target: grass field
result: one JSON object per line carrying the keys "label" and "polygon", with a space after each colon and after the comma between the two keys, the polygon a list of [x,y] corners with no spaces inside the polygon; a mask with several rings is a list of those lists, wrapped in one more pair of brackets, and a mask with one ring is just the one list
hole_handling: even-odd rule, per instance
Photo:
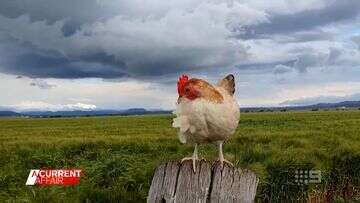
{"label": "grass field", "polygon": [[[8,201],[31,202],[107,202],[111,201],[130,202],[145,202],[154,171],[158,165],[169,160],[180,159],[192,153],[193,147],[178,143],[175,129],[171,127],[171,115],[159,116],[97,117],[39,119],[29,118],[0,118],[0,202]],[[246,113],[242,114],[237,132],[224,146],[225,157],[236,165],[252,169],[261,178],[257,193],[257,202],[292,202],[301,198],[317,198],[338,201],[360,201],[360,111],[334,111],[320,112]],[[48,187],[24,186],[29,170],[43,167],[50,168],[75,168],[82,169],[84,173],[79,185],[66,187],[54,186]],[[299,168],[322,170],[322,180],[320,184],[299,185],[295,183],[292,171]],[[216,146],[200,146],[200,156],[213,160],[217,158]]]}

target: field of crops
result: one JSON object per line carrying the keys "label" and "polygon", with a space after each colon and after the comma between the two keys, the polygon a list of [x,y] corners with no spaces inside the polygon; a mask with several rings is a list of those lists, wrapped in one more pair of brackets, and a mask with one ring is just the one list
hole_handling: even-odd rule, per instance
{"label": "field of crops", "polygon": [[[191,154],[193,149],[191,146],[183,145],[177,140],[176,131],[171,126],[172,115],[154,116],[55,118],[0,118],[0,202],[9,201],[30,202],[34,201],[53,202],[107,202],[111,201],[130,202],[145,202],[154,171],[158,165],[169,160],[178,160]],[[257,202],[292,202],[301,198],[315,198],[342,202],[347,201],[360,201],[360,111],[320,111],[316,112],[247,113],[242,114],[237,132],[224,146],[225,157],[237,166],[250,168],[261,178],[257,193]],[[29,169],[48,168],[75,168],[84,170],[80,185],[64,187],[58,186],[38,187],[25,185]],[[296,184],[292,171],[298,168],[304,168],[321,170],[322,176],[321,183],[304,185]],[[217,150],[215,146],[200,146],[200,156],[212,160],[217,159]]]}

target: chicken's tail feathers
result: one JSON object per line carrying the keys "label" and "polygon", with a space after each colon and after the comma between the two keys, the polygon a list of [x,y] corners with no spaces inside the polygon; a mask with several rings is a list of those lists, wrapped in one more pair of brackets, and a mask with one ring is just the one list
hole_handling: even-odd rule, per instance
{"label": "chicken's tail feathers", "polygon": [[233,95],[235,92],[235,78],[233,74],[230,74],[228,75],[224,78],[220,80],[218,86],[222,87],[223,88],[231,95]]}

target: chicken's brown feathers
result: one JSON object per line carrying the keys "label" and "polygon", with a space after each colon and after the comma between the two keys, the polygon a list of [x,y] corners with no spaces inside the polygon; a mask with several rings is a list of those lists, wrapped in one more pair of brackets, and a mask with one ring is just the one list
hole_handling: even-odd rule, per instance
{"label": "chicken's brown feathers", "polygon": [[195,78],[193,78],[189,80],[188,83],[194,86],[200,93],[200,97],[209,101],[217,103],[222,103],[223,101],[223,97],[219,91],[215,89],[212,85],[204,80]]}

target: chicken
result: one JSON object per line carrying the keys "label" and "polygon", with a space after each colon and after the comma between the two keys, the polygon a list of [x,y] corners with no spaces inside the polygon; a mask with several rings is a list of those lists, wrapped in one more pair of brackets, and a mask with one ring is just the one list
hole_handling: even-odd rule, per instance
{"label": "chicken", "polygon": [[218,145],[219,155],[219,160],[222,166],[224,162],[231,163],[224,159],[222,148],[224,141],[230,138],[235,133],[240,117],[240,108],[233,96],[235,91],[235,85],[234,76],[231,74],[224,78],[215,86],[201,79],[194,78],[190,79],[185,75],[181,76],[177,84],[178,92],[179,95],[177,103],[177,107],[174,113],[176,116],[173,121],[173,127],[180,129],[178,134],[180,142],[193,144],[195,149],[193,155],[182,160],[192,160],[194,172],[195,172],[195,164],[198,159],[198,145],[212,143]]}

